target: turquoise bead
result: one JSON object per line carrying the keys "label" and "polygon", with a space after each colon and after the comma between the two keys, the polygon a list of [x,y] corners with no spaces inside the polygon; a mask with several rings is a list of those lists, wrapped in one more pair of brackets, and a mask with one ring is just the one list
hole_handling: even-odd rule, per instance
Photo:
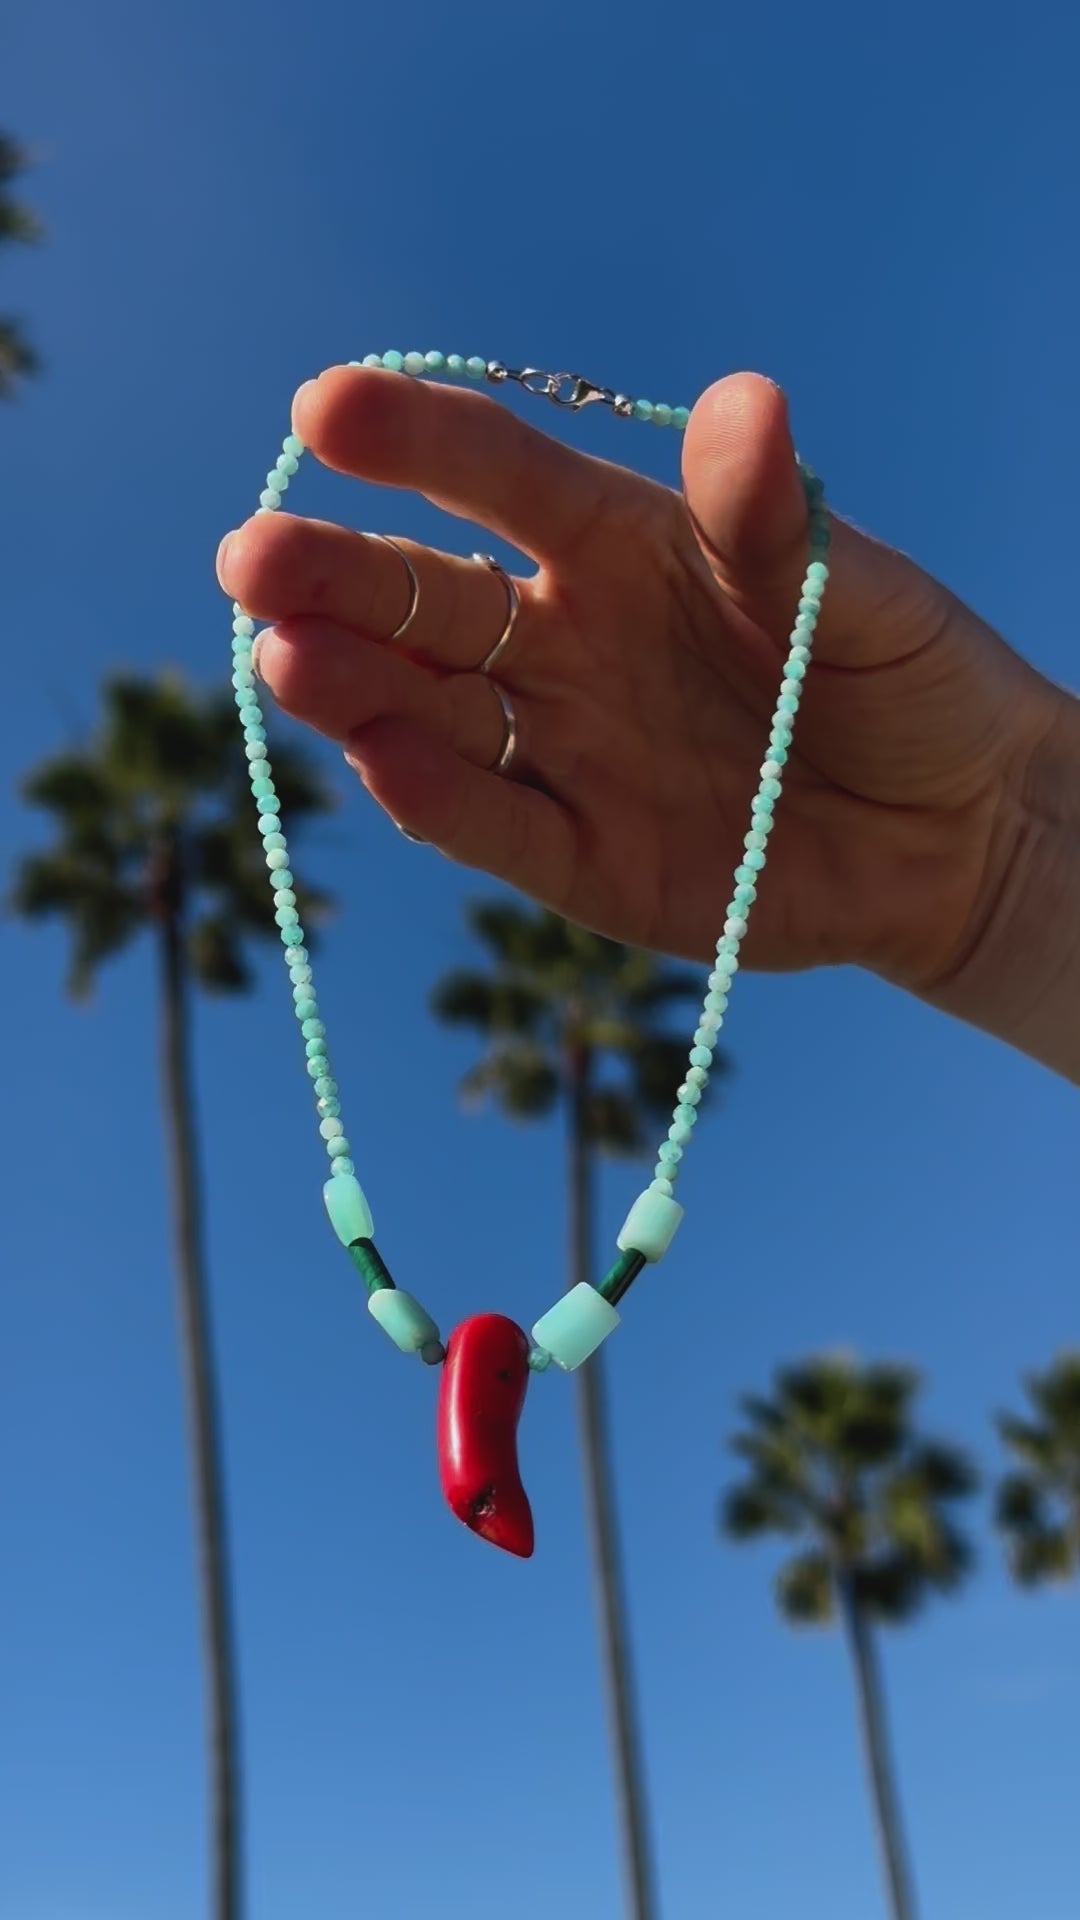
{"label": "turquoise bead", "polygon": [[671,413],[671,426],[678,430],[685,430],[689,422],[690,416],[690,410],[683,406],[676,406]]}
{"label": "turquoise bead", "polygon": [[466,374],[466,363],[463,356],[452,353],[447,358],[447,370],[449,374],[459,378]]}
{"label": "turquoise bead", "polygon": [[[622,1251],[634,1250],[643,1254],[650,1263],[658,1262],[667,1251],[682,1221],[684,1209],[669,1196],[652,1189],[641,1194],[632,1207],[617,1238],[617,1244]],[[656,1177],[665,1178],[663,1172]]]}
{"label": "turquoise bead", "polygon": [[537,1347],[549,1353],[557,1366],[565,1372],[576,1371],[620,1324],[619,1312],[588,1282],[580,1282],[560,1299],[532,1327],[532,1337]]}
{"label": "turquoise bead", "polygon": [[764,851],[755,849],[747,852],[744,864],[758,873],[766,864],[766,856]]}
{"label": "turquoise bead", "polygon": [[396,350],[392,350],[382,355],[382,365],[384,369],[401,372],[404,366],[404,356]]}
{"label": "turquoise bead", "polygon": [[799,702],[796,696],[789,694],[782,694],[777,701],[777,712],[794,715],[797,711]]}
{"label": "turquoise bead", "polygon": [[652,422],[659,427],[668,427],[671,423],[671,407],[665,404],[659,403],[653,407],[652,416]]}
{"label": "turquoise bead", "polygon": [[424,356],[425,365],[429,372],[440,373],[446,369],[446,357],[440,352],[436,350],[426,352]]}
{"label": "turquoise bead", "polygon": [[425,372],[425,357],[423,353],[411,351],[405,354],[403,363],[405,372],[415,377]]}
{"label": "turquoise bead", "polygon": [[633,402],[632,413],[633,418],[640,421],[650,421],[654,411],[652,403],[645,399],[638,399]]}
{"label": "turquoise bead", "polygon": [[475,380],[483,379],[486,374],[486,362],[478,356],[470,356],[465,363],[465,370],[468,378]]}
{"label": "turquoise bead", "polygon": [[370,1208],[359,1182],[353,1177],[337,1175],[326,1182],[323,1188],[324,1202],[332,1225],[343,1245],[348,1246],[358,1239],[373,1239],[374,1226]]}
{"label": "turquoise bead", "polygon": [[368,1296],[368,1308],[373,1317],[399,1349],[406,1354],[418,1354],[428,1343],[440,1341],[439,1329],[424,1308],[408,1293],[400,1289],[383,1287],[375,1290]]}

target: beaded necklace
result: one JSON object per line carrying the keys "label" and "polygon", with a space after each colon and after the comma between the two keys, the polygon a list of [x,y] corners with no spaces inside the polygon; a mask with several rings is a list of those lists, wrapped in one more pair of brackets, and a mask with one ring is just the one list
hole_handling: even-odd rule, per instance
{"label": "beaded necklace", "polygon": [[[580,1368],[619,1324],[618,1304],[642,1269],[664,1258],[684,1214],[673,1193],[708,1078],[766,855],[828,574],[829,527],[822,482],[800,461],[799,470],[807,503],[809,557],[744,844],[687,1066],[651,1181],[632,1206],[617,1238],[617,1257],[598,1285],[580,1282],[535,1322],[530,1335],[506,1316],[485,1313],[464,1321],[443,1344],[436,1322],[411,1294],[397,1287],[375,1243],[372,1212],[356,1174],[300,918],[253,666],[254,621],[234,602],[232,676],[274,904],[330,1172],[322,1193],[331,1224],[366,1285],[369,1312],[399,1349],[441,1369],[438,1418],[439,1467],[443,1492],[454,1514],[478,1535],[522,1558],[533,1553],[533,1520],[518,1470],[516,1434],[530,1373]],[[622,394],[578,376],[453,355],[391,352],[348,363],[417,377],[516,385],[568,411],[599,403],[621,417],[682,431],[690,411]],[[277,512],[306,449],[290,432],[260,495],[259,513]]]}

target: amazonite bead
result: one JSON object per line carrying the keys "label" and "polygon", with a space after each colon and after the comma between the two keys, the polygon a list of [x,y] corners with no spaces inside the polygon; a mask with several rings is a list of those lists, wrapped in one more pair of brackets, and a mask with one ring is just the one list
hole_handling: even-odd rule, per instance
{"label": "amazonite bead", "polygon": [[678,430],[684,430],[688,424],[690,416],[690,410],[682,405],[672,409],[670,426]]}
{"label": "amazonite bead", "polygon": [[478,356],[470,356],[465,363],[465,370],[467,377],[473,380],[479,380],[484,378],[486,374],[486,362]]}
{"label": "amazonite bead", "polygon": [[640,421],[650,421],[653,415],[654,409],[652,403],[646,399],[638,399],[633,402],[632,413],[633,418]]}
{"label": "amazonite bead", "polygon": [[737,883],[736,892],[736,898],[738,895],[738,886],[748,883],[752,883],[756,877],[755,870],[744,860],[735,870],[734,877]]}
{"label": "amazonite bead", "polygon": [[282,452],[299,460],[305,451],[305,443],[294,433],[290,433],[284,439],[282,445]]}
{"label": "amazonite bead", "polygon": [[440,373],[444,371],[447,365],[446,358],[442,353],[436,350],[430,350],[424,356],[425,365],[429,372]]}
{"label": "amazonite bead", "polygon": [[424,1347],[433,1342],[441,1342],[438,1326],[427,1312],[408,1292],[392,1287],[380,1287],[368,1295],[368,1310],[398,1348],[406,1354],[419,1354]]}
{"label": "amazonite bead", "polygon": [[798,709],[798,698],[791,694],[782,694],[777,701],[777,712],[794,715]]}
{"label": "amazonite bead", "polygon": [[687,1105],[697,1106],[702,1097],[702,1091],[700,1086],[688,1081],[684,1081],[677,1090],[677,1098],[680,1106]]}
{"label": "amazonite bead", "polygon": [[241,613],[236,613],[233,620],[233,630],[235,634],[247,636],[253,635],[255,630],[254,620],[248,615]]}
{"label": "amazonite bead", "polygon": [[580,1282],[551,1307],[532,1328],[532,1338],[537,1346],[550,1354],[555,1363],[561,1370],[569,1372],[581,1366],[616,1328],[621,1320],[618,1312],[597,1290],[586,1282]]}
{"label": "amazonite bead", "polygon": [[447,370],[449,374],[459,378],[466,373],[466,365],[464,357],[458,354],[450,354],[447,358]]}
{"label": "amazonite bead", "polygon": [[704,1045],[695,1045],[691,1050],[689,1057],[692,1067],[707,1070],[712,1064],[712,1051]]}
{"label": "amazonite bead", "polygon": [[425,357],[423,353],[412,351],[406,353],[404,357],[404,372],[416,377],[425,371]]}
{"label": "amazonite bead", "polygon": [[323,1189],[323,1198],[332,1226],[343,1245],[348,1246],[358,1239],[372,1239],[374,1235],[374,1224],[369,1204],[359,1183],[354,1176],[336,1175],[325,1182]]}
{"label": "amazonite bead", "polygon": [[651,1264],[659,1261],[667,1251],[683,1218],[684,1210],[676,1201],[652,1188],[639,1195],[631,1209],[617,1238],[617,1244],[621,1251],[633,1250],[640,1252]]}
{"label": "amazonite bead", "polygon": [[531,1371],[544,1372],[550,1367],[552,1360],[552,1355],[544,1348],[534,1345],[530,1350],[528,1356],[528,1365]]}
{"label": "amazonite bead", "polygon": [[326,1142],[326,1150],[328,1155],[332,1160],[341,1157],[347,1157],[352,1151],[348,1140],[343,1134],[337,1137],[331,1138]]}
{"label": "amazonite bead", "polygon": [[754,871],[760,871],[766,864],[766,857],[764,851],[753,849],[747,852],[744,864]]}
{"label": "amazonite bead", "polygon": [[385,353],[381,357],[383,369],[401,372],[404,366],[404,356],[395,349]]}
{"label": "amazonite bead", "polygon": [[806,578],[807,583],[819,583],[822,588],[829,577],[829,570],[827,565],[818,561],[814,561],[807,567]]}
{"label": "amazonite bead", "polygon": [[360,364],[363,368],[374,369],[382,368],[383,360],[381,355],[376,353],[370,353],[364,356]]}
{"label": "amazonite bead", "polygon": [[668,1137],[673,1143],[684,1146],[688,1143],[691,1137],[691,1126],[687,1123],[680,1120],[674,1120],[669,1128]]}
{"label": "amazonite bead", "polygon": [[271,871],[284,870],[287,865],[287,855],[283,849],[277,848],[270,850],[266,855],[266,864]]}
{"label": "amazonite bead", "polygon": [[289,485],[289,476],[276,468],[268,473],[266,477],[266,486],[268,491],[275,492],[280,496],[286,491]]}
{"label": "amazonite bead", "polygon": [[652,416],[652,423],[661,427],[670,426],[672,410],[668,404],[658,403],[653,407]]}
{"label": "amazonite bead", "polygon": [[[782,791],[781,780],[774,775],[768,775],[763,778],[761,792],[763,797],[773,802],[780,798]],[[765,762],[766,766],[773,763]]]}

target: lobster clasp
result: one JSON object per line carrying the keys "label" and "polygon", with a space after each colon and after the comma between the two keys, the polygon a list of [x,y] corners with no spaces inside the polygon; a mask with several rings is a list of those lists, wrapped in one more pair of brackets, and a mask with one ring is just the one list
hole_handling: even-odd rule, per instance
{"label": "lobster clasp", "polygon": [[589,404],[596,402],[614,406],[616,397],[613,390],[600,386],[583,376],[567,372],[553,372],[528,366],[520,370],[507,370],[501,377],[513,379],[527,391],[537,397],[544,397],[560,409],[576,411]]}

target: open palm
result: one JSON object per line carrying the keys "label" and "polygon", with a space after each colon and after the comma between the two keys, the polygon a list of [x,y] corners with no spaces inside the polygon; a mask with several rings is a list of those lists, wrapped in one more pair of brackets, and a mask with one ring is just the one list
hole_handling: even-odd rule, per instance
{"label": "open palm", "polygon": [[[491,682],[476,671],[506,621],[506,587],[486,567],[402,541],[421,583],[416,618],[401,642],[387,645],[409,604],[408,572],[391,546],[339,527],[280,515],[260,515],[223,545],[218,568],[225,589],[272,629],[260,647],[260,671],[282,707],[342,743],[369,789],[395,820],[466,864],[487,869],[564,914],[620,940],[702,958],[713,948],[740,851],[806,558],[806,513],[781,394],[755,375],[723,380],[700,400],[685,434],[683,495],[551,440],[487,397],[383,372],[337,368],[300,391],[295,428],[316,456],[336,471],[415,493],[511,542],[539,566],[521,585],[521,617],[496,673],[518,712],[519,742],[511,779],[494,774],[505,718]],[[922,992],[960,965],[1011,857],[1028,758],[1050,723],[1042,682],[992,631],[908,560],[837,521],[824,612],[747,959],[778,969],[856,961]]]}

